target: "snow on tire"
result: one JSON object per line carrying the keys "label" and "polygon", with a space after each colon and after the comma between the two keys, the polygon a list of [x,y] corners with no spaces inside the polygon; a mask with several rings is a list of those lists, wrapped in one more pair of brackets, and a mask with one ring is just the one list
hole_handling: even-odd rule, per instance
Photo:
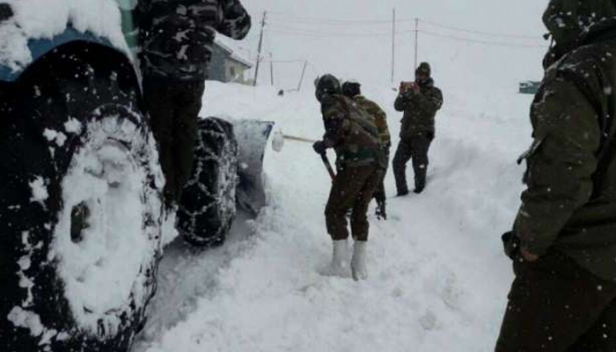
{"label": "snow on tire", "polygon": [[[128,350],[138,329],[144,324],[146,307],[155,291],[157,268],[161,248],[161,197],[162,179],[154,139],[144,118],[137,110],[134,82],[126,73],[133,69],[127,65],[118,68],[111,54],[90,47],[83,52],[76,46],[74,55],[53,55],[29,70],[19,86],[16,106],[0,138],[0,182],[1,186],[0,221],[6,225],[0,238],[0,279],[4,296],[0,306],[0,351],[13,351],[101,351],[112,352]],[[109,60],[94,67],[87,62],[95,62],[97,56]]]}
{"label": "snow on tire", "polygon": [[230,229],[236,214],[236,188],[238,180],[237,167],[237,160],[238,146],[234,136],[232,124],[221,119],[211,117],[199,121],[198,134],[198,140],[195,149],[193,175],[184,190],[177,217],[178,221],[178,230],[187,242],[198,247],[215,247],[223,244]]}

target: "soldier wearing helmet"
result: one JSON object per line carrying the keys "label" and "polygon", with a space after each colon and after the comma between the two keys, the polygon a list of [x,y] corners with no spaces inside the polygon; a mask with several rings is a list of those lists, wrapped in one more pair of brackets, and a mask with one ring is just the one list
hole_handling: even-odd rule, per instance
{"label": "soldier wearing helmet", "polygon": [[335,149],[337,174],[333,181],[325,212],[327,229],[333,241],[333,258],[329,270],[330,274],[344,276],[348,269],[346,261],[348,232],[346,213],[351,209],[351,224],[352,234],[355,241],[353,255],[351,262],[351,272],[355,280],[367,279],[367,271],[365,261],[369,227],[367,212],[370,201],[382,177],[382,171],[385,167],[380,145],[380,138],[376,123],[372,117],[356,107],[353,101],[343,95],[339,81],[333,75],[324,75],[316,81],[316,98],[320,102],[325,131],[323,139],[313,144],[313,149],[323,156],[328,148]]}

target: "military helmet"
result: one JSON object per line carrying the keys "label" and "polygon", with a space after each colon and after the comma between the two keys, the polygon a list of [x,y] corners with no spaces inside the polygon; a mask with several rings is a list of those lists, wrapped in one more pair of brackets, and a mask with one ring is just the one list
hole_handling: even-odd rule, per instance
{"label": "military helmet", "polygon": [[612,0],[550,0],[547,8],[543,16],[543,21],[557,45],[569,49],[576,43],[582,34],[594,25],[607,19],[616,17],[616,1]]}
{"label": "military helmet", "polygon": [[417,68],[415,74],[416,72],[416,75],[420,74],[424,74],[429,77],[431,76],[431,68],[430,64],[426,62],[422,62]]}
{"label": "military helmet", "polygon": [[316,91],[315,93],[317,100],[321,101],[324,96],[334,94],[341,94],[341,88],[339,80],[331,74],[325,74],[315,80],[315,85]]}
{"label": "military helmet", "polygon": [[361,84],[356,81],[350,80],[343,83],[342,88],[342,94],[348,97],[353,97],[361,94]]}

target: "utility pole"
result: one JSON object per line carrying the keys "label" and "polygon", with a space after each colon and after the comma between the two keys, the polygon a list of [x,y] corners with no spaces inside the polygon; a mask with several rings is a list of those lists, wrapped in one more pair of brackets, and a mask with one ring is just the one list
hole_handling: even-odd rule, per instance
{"label": "utility pole", "polygon": [[392,30],[392,44],[391,65],[391,82],[394,83],[395,69],[395,43],[396,23],[396,12],[394,7],[393,11]]}
{"label": "utility pole", "polygon": [[418,65],[418,41],[419,35],[418,37],[419,29],[419,20],[417,17],[415,20],[415,44],[414,63],[414,68],[416,69]]}
{"label": "utility pole", "polygon": [[271,85],[274,86],[274,67],[273,56],[271,52],[270,53],[270,67],[271,81]]}
{"label": "utility pole", "polygon": [[261,24],[261,29],[259,42],[258,47],[257,59],[255,73],[254,81],[253,86],[256,86],[258,77],[261,58],[262,45],[263,41],[264,29],[266,22],[266,16],[267,12],[265,11],[263,14],[263,18]]}
{"label": "utility pole", "polygon": [[306,61],[305,60],[303,67],[301,77],[298,86],[297,91],[300,91],[303,81],[304,77],[308,62]]}

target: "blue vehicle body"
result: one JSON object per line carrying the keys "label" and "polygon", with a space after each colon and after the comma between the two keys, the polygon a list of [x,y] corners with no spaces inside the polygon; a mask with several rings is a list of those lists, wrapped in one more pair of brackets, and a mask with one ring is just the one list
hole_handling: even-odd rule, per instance
{"label": "blue vehicle body", "polygon": [[[30,65],[46,54],[57,48],[58,48],[65,44],[77,41],[86,42],[106,46],[113,50],[117,51],[117,50],[108,39],[94,35],[93,33],[87,32],[81,32],[76,30],[69,25],[64,32],[49,39],[44,38],[38,39],[31,39],[28,41],[28,45],[32,58]],[[27,67],[19,68],[21,69],[15,71],[7,66],[0,66],[0,81],[9,82],[16,81],[20,75]]]}

